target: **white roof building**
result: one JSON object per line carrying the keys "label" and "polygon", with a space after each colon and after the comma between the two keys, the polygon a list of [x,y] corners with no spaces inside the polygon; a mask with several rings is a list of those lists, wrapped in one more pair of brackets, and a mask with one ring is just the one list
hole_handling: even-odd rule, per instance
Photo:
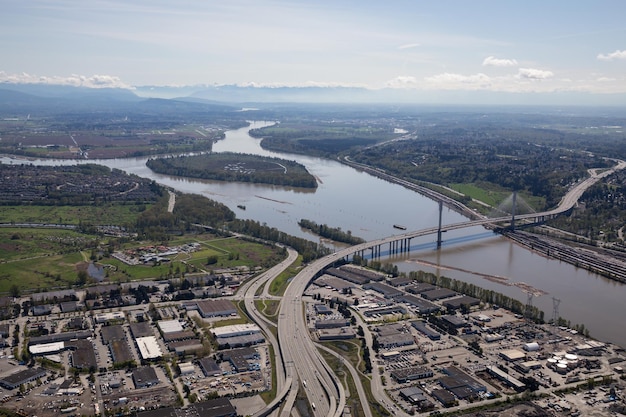
{"label": "white roof building", "polygon": [[52,342],[54,343],[49,343],[34,345],[29,346],[29,352],[33,355],[44,355],[56,353],[62,351],[65,347],[64,342]]}
{"label": "white roof building", "polygon": [[136,338],[135,340],[141,355],[142,359],[146,360],[149,359],[155,359],[160,357],[163,355],[160,347],[157,340],[155,336],[144,337]]}
{"label": "white roof building", "polygon": [[162,320],[157,322],[157,324],[161,331],[164,333],[182,332],[183,331],[183,327],[179,320]]}
{"label": "white roof building", "polygon": [[255,324],[238,324],[236,325],[232,325],[214,328],[211,329],[211,332],[217,337],[223,338],[249,334],[259,333],[262,330]]}
{"label": "white roof building", "polygon": [[178,365],[181,373],[181,375],[186,375],[191,374],[195,372],[195,368],[193,364],[190,362],[184,362],[186,363],[181,363]]}

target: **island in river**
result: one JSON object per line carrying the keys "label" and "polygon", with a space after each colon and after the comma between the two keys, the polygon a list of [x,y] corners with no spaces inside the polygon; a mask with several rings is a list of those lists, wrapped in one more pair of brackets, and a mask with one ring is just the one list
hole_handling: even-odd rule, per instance
{"label": "island in river", "polygon": [[233,153],[210,153],[210,154],[178,156],[150,159],[145,164],[156,173],[178,176],[223,181],[233,181],[259,183],[306,188],[317,188],[317,182],[314,176],[309,173],[303,165],[293,161],[256,155]]}

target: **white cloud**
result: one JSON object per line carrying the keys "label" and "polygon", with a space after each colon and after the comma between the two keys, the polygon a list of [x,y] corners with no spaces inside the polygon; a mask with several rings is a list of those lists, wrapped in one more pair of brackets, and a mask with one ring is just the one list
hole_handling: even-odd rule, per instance
{"label": "white cloud", "polygon": [[416,78],[412,76],[399,76],[386,82],[386,87],[393,88],[408,88],[418,86],[418,82]]}
{"label": "white cloud", "polygon": [[419,43],[411,43],[409,44],[405,44],[397,47],[400,49],[400,50],[413,48],[421,46]]}
{"label": "white cloud", "polygon": [[554,73],[550,71],[531,68],[520,68],[517,75],[519,79],[520,78],[539,80],[548,79],[553,77]]}
{"label": "white cloud", "polygon": [[16,74],[10,74],[0,71],[0,82],[22,84],[36,84],[63,85],[79,87],[98,88],[119,88],[132,89],[131,86],[123,82],[119,77],[108,75],[94,75],[89,77],[82,75],[73,74],[67,77],[55,76],[39,76],[26,73]]}
{"label": "white cloud", "polygon": [[618,59],[626,59],[626,50],[617,50],[613,52],[608,54],[598,54],[597,56],[597,60],[610,61]]}
{"label": "white cloud", "polygon": [[425,78],[426,83],[432,87],[444,89],[454,89],[471,90],[486,89],[490,87],[492,83],[491,79],[488,75],[481,73],[471,75],[467,75],[452,73],[444,73]]}
{"label": "white cloud", "polygon": [[506,67],[517,66],[518,62],[514,59],[506,59],[496,58],[492,56],[488,56],[490,57],[485,58],[482,64],[484,66]]}

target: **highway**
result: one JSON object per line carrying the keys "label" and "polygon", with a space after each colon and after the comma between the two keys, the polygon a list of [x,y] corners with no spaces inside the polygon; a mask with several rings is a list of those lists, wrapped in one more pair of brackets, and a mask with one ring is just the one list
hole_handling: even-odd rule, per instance
{"label": "highway", "polygon": [[298,253],[291,248],[287,248],[288,254],[287,258],[254,279],[244,284],[238,294],[243,294],[244,301],[248,315],[262,330],[266,336],[269,342],[274,348],[274,363],[276,367],[276,391],[281,392],[287,382],[286,374],[281,352],[281,347],[270,328],[276,325],[258,312],[254,303],[256,297],[255,295],[261,286],[265,286],[291,265],[297,259]]}
{"label": "highway", "polygon": [[[312,411],[315,416],[341,416],[345,402],[345,394],[337,377],[327,367],[326,363],[321,357],[307,329],[306,318],[301,297],[309,283],[322,271],[330,265],[353,254],[397,241],[437,233],[439,227],[434,227],[383,238],[350,247],[318,259],[307,266],[292,280],[285,293],[280,308],[278,323],[279,342],[282,350],[286,376],[293,381],[294,388],[299,387],[298,380],[302,385],[310,404],[315,404]],[[600,173],[595,170],[589,170],[590,177],[574,186],[562,199],[556,208],[544,212],[516,216],[516,220],[536,219],[558,215],[571,209],[586,190],[594,184],[617,170],[626,169],[626,162],[618,160],[616,166]],[[511,221],[510,216],[497,218],[473,220],[442,226],[441,231],[459,229],[473,226],[493,224]],[[383,401],[380,382],[376,380],[373,384],[376,399]],[[293,405],[292,399],[296,396],[291,396],[284,406],[282,415],[288,415]]]}

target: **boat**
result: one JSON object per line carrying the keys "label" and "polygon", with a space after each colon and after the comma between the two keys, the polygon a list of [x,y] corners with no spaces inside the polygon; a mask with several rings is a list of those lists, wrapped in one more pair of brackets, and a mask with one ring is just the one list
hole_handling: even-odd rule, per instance
{"label": "boat", "polygon": [[404,230],[408,229],[407,228],[407,227],[402,225],[394,224],[393,227],[397,229]]}
{"label": "boat", "polygon": [[237,205],[238,208],[244,210],[246,210],[246,206],[244,205]]}

